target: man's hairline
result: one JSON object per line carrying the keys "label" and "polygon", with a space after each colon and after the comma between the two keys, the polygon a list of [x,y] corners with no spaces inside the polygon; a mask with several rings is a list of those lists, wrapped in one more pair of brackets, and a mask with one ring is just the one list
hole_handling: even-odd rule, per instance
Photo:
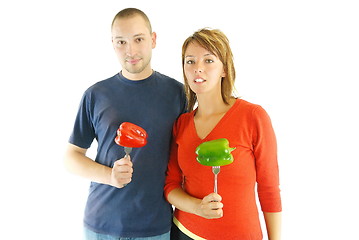
{"label": "man's hairline", "polygon": [[117,16],[113,21],[111,27],[111,32],[112,30],[114,25],[117,20],[119,20],[124,19],[124,20],[136,17],[137,16],[141,17],[145,23],[147,29],[148,29],[151,35],[153,32],[151,28],[151,26],[149,22],[147,21],[145,17],[138,13],[133,13],[133,14],[125,16]]}

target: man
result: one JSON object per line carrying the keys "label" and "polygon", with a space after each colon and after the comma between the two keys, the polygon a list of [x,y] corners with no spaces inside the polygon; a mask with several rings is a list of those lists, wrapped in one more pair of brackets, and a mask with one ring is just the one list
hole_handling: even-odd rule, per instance
{"label": "man", "polygon": [[[70,172],[92,180],[85,210],[84,222],[86,239],[118,239],[122,237],[137,239],[169,239],[172,209],[163,197],[163,189],[168,160],[172,126],[177,117],[185,111],[185,96],[182,84],[175,80],[152,70],[151,65],[152,50],[156,45],[156,33],[152,31],[150,22],[145,14],[137,9],[129,8],[121,11],[116,15],[112,23],[112,43],[117,56],[122,66],[122,71],[114,76],[95,84],[86,90],[82,98],[65,158],[65,164]],[[148,134],[148,143],[144,147],[134,148],[129,157],[124,157],[124,148],[115,143],[116,131],[122,122],[131,122],[145,129]],[[98,143],[96,159],[92,160],[86,156],[86,152],[95,138]]]}

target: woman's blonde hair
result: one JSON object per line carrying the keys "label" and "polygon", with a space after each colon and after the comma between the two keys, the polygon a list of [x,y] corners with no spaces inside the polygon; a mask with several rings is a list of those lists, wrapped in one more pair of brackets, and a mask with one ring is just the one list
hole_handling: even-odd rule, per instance
{"label": "woman's blonde hair", "polygon": [[191,90],[184,72],[185,53],[189,44],[195,42],[199,44],[199,45],[218,57],[222,63],[224,71],[226,76],[222,78],[221,90],[223,101],[228,104],[234,90],[235,75],[235,71],[233,59],[233,55],[230,47],[228,39],[223,32],[217,29],[212,29],[204,28],[199,30],[194,33],[184,41],[182,48],[182,67],[184,79],[186,96],[187,96],[188,103],[187,107],[188,111],[192,111],[197,101],[196,94]]}

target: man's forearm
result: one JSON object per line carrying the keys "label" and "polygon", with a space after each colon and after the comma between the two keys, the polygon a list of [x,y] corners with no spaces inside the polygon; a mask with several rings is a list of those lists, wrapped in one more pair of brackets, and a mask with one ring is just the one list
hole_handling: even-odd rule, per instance
{"label": "man's forearm", "polygon": [[86,156],[86,149],[83,149],[71,144],[69,144],[68,148],[65,155],[65,166],[68,170],[70,172],[74,174],[88,179],[92,181],[104,184],[110,184],[111,174],[111,168],[100,164],[94,161]]}

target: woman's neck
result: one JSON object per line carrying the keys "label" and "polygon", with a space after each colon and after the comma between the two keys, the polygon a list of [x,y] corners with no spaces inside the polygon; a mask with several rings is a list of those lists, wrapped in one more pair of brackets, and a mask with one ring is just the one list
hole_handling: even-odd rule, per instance
{"label": "woman's neck", "polygon": [[222,96],[217,95],[215,96],[210,95],[206,94],[208,95],[197,95],[198,106],[196,114],[197,117],[205,117],[220,114],[222,114],[228,111],[234,103],[236,98],[232,98],[229,100],[229,104],[227,104],[223,101]]}

